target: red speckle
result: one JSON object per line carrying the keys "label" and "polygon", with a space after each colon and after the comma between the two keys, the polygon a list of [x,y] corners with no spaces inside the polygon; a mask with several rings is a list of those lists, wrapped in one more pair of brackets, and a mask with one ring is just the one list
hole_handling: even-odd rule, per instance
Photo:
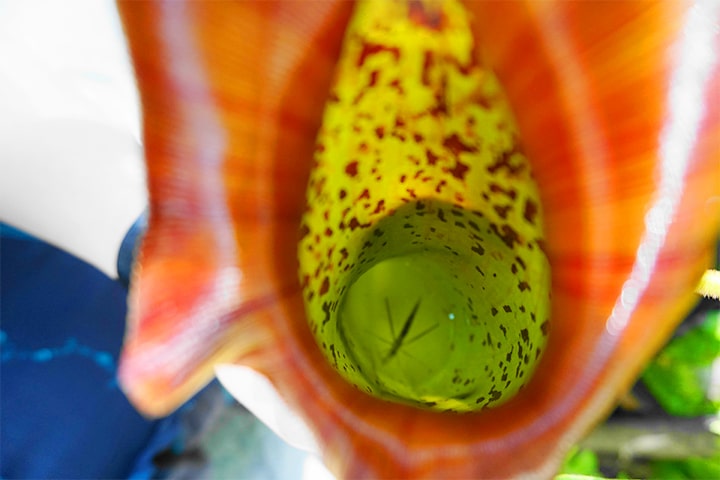
{"label": "red speckle", "polygon": [[434,166],[437,162],[439,158],[439,156],[435,155],[432,151],[428,150],[426,150],[426,154],[428,162],[429,165]]}
{"label": "red speckle", "polygon": [[414,138],[415,142],[420,143],[424,141],[424,137],[420,134],[416,133],[413,134],[413,140]]}
{"label": "red speckle", "polygon": [[535,221],[535,217],[537,213],[538,209],[537,205],[532,201],[528,199],[525,204],[524,212],[524,216],[525,220],[534,225]]}
{"label": "red speckle", "polygon": [[514,248],[514,243],[520,244],[520,238],[516,231],[507,225],[502,225],[502,234],[500,232],[495,224],[491,224],[491,228],[494,233],[510,248]]}
{"label": "red speckle", "polygon": [[324,220],[329,220],[329,210],[325,210],[323,213]]}
{"label": "red speckle", "polygon": [[430,51],[425,51],[422,72],[421,80],[423,85],[428,86],[430,85],[430,71],[433,61],[433,53]]}
{"label": "red speckle", "polygon": [[383,45],[377,44],[364,43],[363,48],[358,59],[357,66],[362,67],[369,56],[377,54],[382,52],[386,52],[391,53],[394,57],[397,62],[400,56],[400,50],[396,47],[388,47]]}
{"label": "red speckle", "polygon": [[374,211],[372,212],[375,214],[382,212],[384,209],[385,211],[385,200],[382,200],[378,201],[377,205]]}
{"label": "red speckle", "polygon": [[437,103],[429,112],[430,115],[434,117],[441,117],[448,114],[447,106],[443,98],[437,97]]}
{"label": "red speckle", "polygon": [[379,74],[379,71],[375,70],[371,72],[370,76],[370,80],[368,84],[368,87],[374,87],[377,83],[378,78]]}
{"label": "red speckle", "polygon": [[348,258],[349,255],[347,250],[346,248],[342,248],[340,251],[341,257],[340,263],[341,263]]}
{"label": "red speckle", "polygon": [[507,195],[509,198],[514,200],[516,197],[516,192],[514,189],[510,188],[506,190],[499,185],[495,183],[490,183],[490,191],[493,193],[501,193]]}
{"label": "red speckle", "polygon": [[405,135],[401,133],[395,132],[393,132],[392,135],[393,137],[397,138],[402,142],[404,142],[406,139]]}
{"label": "red speckle", "polygon": [[506,219],[508,211],[513,207],[510,205],[502,206],[496,205],[492,207],[494,208],[494,209],[498,214],[501,218]]}
{"label": "red speckle", "polygon": [[383,138],[385,133],[384,128],[385,127],[377,127],[375,130],[376,136],[379,138],[377,139],[381,139]]}
{"label": "red speckle", "polygon": [[417,198],[416,191],[415,193],[414,189],[406,189],[408,193],[413,199]]}
{"label": "red speckle", "polygon": [[402,174],[404,175],[401,175],[400,179],[400,183],[404,183],[406,179],[406,175]]}
{"label": "red speckle", "polygon": [[476,103],[481,107],[488,110],[492,108],[492,103],[490,99],[484,95],[480,94],[475,97],[475,99]]}
{"label": "red speckle", "polygon": [[442,188],[447,184],[446,180],[441,180],[439,184],[436,186],[435,190],[437,193],[441,193]]}
{"label": "red speckle", "polygon": [[549,332],[550,326],[548,319],[541,324],[541,330],[543,334],[543,335],[547,336]]}
{"label": "red speckle", "polygon": [[435,95],[435,99],[436,103],[429,112],[431,116],[438,117],[444,116],[448,114],[447,102],[445,93],[447,88],[447,79],[445,76],[441,78],[441,84],[438,90]]}
{"label": "red speckle", "polygon": [[401,86],[400,84],[400,80],[399,79],[395,79],[388,85],[392,88],[396,89],[397,91],[400,95],[404,95],[404,91]]}
{"label": "red speckle", "polygon": [[357,161],[353,161],[346,165],[345,169],[345,173],[351,177],[355,177],[357,175],[358,171],[358,163]]}
{"label": "red speckle", "polygon": [[328,292],[329,288],[329,278],[325,277],[318,293],[320,297],[321,296],[322,296]]}
{"label": "red speckle", "polygon": [[473,153],[477,152],[477,148],[473,146],[470,146],[464,143],[457,134],[454,134],[449,137],[445,138],[443,142],[443,146],[447,148],[457,157],[460,153]]}
{"label": "red speckle", "polygon": [[347,194],[345,190],[343,189],[341,189],[339,193],[339,199],[341,199],[341,200],[345,198]]}
{"label": "red speckle", "polygon": [[458,59],[451,59],[451,63],[457,68],[461,75],[465,76],[470,75],[472,71],[477,65],[477,53],[476,49],[477,47],[477,43],[474,43],[471,48],[471,55],[469,55],[469,59],[468,63],[464,65],[460,63]]}
{"label": "red speckle", "polygon": [[362,153],[367,153],[369,149],[367,143],[363,142],[359,145],[359,151]]}
{"label": "red speckle", "polygon": [[328,237],[332,236],[333,232],[331,228],[330,230],[329,226],[327,229],[326,227],[324,234]]}
{"label": "red speckle", "polygon": [[313,184],[313,188],[317,195],[320,195],[323,189],[326,182],[326,177],[321,177],[317,182]]}
{"label": "red speckle", "polygon": [[310,229],[304,224],[302,224],[300,228],[300,237],[303,238],[310,233]]}
{"label": "red speckle", "polygon": [[469,168],[466,164],[463,163],[456,159],[456,164],[454,168],[450,169],[445,169],[445,171],[451,174],[456,178],[460,180],[464,180],[464,178]]}
{"label": "red speckle", "polygon": [[356,217],[353,217],[350,221],[348,225],[350,229],[354,231],[357,228],[361,226],[360,222],[358,221]]}
{"label": "red speckle", "polygon": [[369,199],[370,196],[369,191],[368,189],[364,189],[360,196],[358,196],[358,200],[363,199]]}
{"label": "red speckle", "polygon": [[513,147],[512,149],[501,153],[496,159],[495,163],[487,167],[487,171],[492,174],[496,173],[499,169],[503,168],[507,169],[509,174],[513,175],[523,170],[524,165],[521,161],[516,165],[511,164],[510,160],[513,154],[518,153]]}

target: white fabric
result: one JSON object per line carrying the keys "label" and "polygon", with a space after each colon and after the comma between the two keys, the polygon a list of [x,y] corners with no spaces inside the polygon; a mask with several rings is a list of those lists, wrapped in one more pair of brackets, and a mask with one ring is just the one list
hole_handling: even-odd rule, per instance
{"label": "white fabric", "polygon": [[271,384],[265,377],[249,367],[227,364],[222,364],[215,367],[217,378],[230,394],[281,438],[294,447],[316,454],[319,450],[313,434],[308,428],[300,417],[293,413]]}
{"label": "white fabric", "polygon": [[45,240],[85,260],[112,277],[117,277],[116,260],[122,238],[147,204],[140,140],[139,102],[115,4],[110,0],[71,0],[67,2],[48,0],[0,0],[0,143],[0,220]]}

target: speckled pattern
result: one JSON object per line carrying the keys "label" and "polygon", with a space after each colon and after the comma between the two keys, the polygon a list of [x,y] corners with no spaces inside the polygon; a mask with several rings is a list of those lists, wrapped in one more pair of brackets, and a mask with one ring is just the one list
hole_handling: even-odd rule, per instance
{"label": "speckled pattern", "polygon": [[[465,13],[457,2],[445,2],[441,12],[402,2],[361,2],[346,37],[346,43],[318,141],[315,166],[308,187],[308,208],[303,220],[303,238],[299,246],[300,274],[310,326],[329,361],[357,388],[384,397],[443,410],[467,411],[495,405],[508,399],[527,382],[548,336],[549,266],[542,249],[542,210],[527,161],[519,147],[512,120],[494,75],[474,61],[473,42]],[[443,266],[438,281],[466,300],[448,318],[424,319],[423,329],[406,319],[418,292],[376,298],[377,308],[397,311],[394,318],[368,313],[366,339],[350,334],[353,328],[342,318],[358,315],[357,308],[346,305],[346,297],[356,281],[371,268],[390,258],[407,257],[409,266],[417,255],[429,255]],[[397,366],[401,378],[393,383],[388,345],[401,344],[400,329],[410,339],[428,331],[393,362],[399,364],[422,356],[429,359],[423,373]],[[443,299],[420,304],[422,311]],[[382,334],[375,347],[366,345]],[[373,357],[372,348],[385,351]],[[366,355],[356,353],[365,347]]]}

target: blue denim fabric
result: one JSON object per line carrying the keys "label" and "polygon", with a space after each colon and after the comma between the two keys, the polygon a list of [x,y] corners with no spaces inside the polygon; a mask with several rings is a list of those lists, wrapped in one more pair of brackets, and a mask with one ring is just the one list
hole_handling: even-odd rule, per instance
{"label": "blue denim fabric", "polygon": [[171,476],[171,472],[158,468],[153,460],[159,453],[168,449],[176,454],[182,453],[184,439],[192,434],[187,419],[196,410],[197,398],[169,417],[158,420],[144,419],[129,403],[116,382],[116,369],[125,327],[126,289],[97,270],[72,256],[5,225],[0,225],[0,477],[5,478],[158,478]]}

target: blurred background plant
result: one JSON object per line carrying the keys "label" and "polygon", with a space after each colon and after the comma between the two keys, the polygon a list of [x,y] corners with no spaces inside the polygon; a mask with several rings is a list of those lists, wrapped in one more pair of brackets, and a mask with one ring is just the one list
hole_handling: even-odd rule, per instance
{"label": "blurred background plant", "polygon": [[705,297],[676,331],[675,335],[647,367],[634,387],[611,417],[572,451],[566,460],[559,479],[568,480],[576,474],[602,478],[634,478],[709,479],[720,478],[720,301]]}

